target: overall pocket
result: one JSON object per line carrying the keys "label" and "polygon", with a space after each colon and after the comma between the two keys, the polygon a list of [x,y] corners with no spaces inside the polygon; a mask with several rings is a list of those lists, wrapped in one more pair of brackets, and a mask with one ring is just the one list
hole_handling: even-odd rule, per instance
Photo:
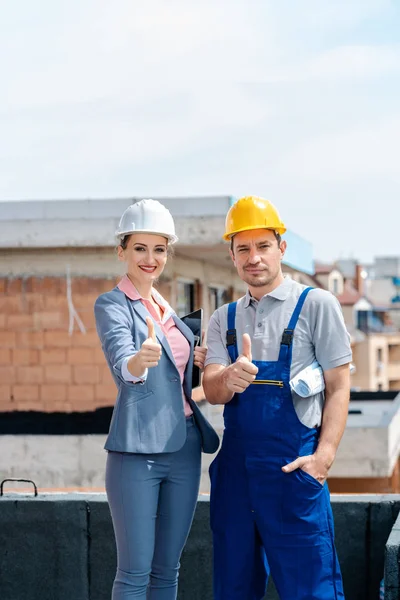
{"label": "overall pocket", "polygon": [[329,498],[329,494],[327,486],[323,485],[309,474],[301,469],[288,473],[282,473],[283,478],[281,512],[281,530],[282,534],[307,534],[312,535],[329,529],[328,518]]}

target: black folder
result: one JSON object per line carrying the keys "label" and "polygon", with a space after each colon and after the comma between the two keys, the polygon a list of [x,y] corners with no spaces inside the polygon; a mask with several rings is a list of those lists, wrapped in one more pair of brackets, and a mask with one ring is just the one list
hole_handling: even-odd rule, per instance
{"label": "black folder", "polygon": [[[202,336],[203,314],[203,309],[199,309],[180,318],[191,330],[194,336],[194,345],[196,346],[201,344]],[[200,377],[201,373],[199,368],[195,365],[193,366],[192,383],[192,388],[200,386]]]}

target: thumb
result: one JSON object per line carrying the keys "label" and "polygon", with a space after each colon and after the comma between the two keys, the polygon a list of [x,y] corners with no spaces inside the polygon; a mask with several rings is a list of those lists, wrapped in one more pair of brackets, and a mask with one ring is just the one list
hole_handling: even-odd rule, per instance
{"label": "thumb", "polygon": [[302,467],[305,461],[304,457],[298,457],[298,458],[282,467],[282,471],[283,471],[287,473],[291,472]]}
{"label": "thumb", "polygon": [[245,357],[251,362],[252,361],[251,340],[249,334],[244,333],[242,339],[242,352],[241,354]]}
{"label": "thumb", "polygon": [[158,341],[156,339],[156,338],[154,326],[154,323],[150,317],[146,317],[146,321],[148,328],[148,339],[150,339],[154,342]]}

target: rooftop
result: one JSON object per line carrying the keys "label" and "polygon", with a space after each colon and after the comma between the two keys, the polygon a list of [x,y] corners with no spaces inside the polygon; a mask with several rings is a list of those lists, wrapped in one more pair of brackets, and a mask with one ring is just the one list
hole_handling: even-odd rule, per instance
{"label": "rooftop", "polygon": [[[0,249],[52,248],[115,247],[115,233],[121,214],[137,197],[122,199],[112,199],[54,200],[0,202]],[[225,265],[228,259],[227,245],[222,239],[226,215],[234,199],[230,196],[202,196],[197,197],[153,197],[165,205],[173,215],[179,240],[179,252],[190,258],[199,258],[199,250],[204,261],[210,260]],[[312,275],[314,270],[312,244],[292,231],[287,231],[284,237],[289,244],[284,261],[288,266]]]}
{"label": "rooftop", "polygon": [[[9,600],[54,600],[56,590],[57,600],[109,600],[116,564],[115,544],[110,515],[105,494],[40,494],[36,497],[6,492],[0,500],[0,543],[2,563],[1,599]],[[386,598],[393,600],[399,597],[400,522],[396,521],[400,508],[400,495],[332,495],[332,503],[335,521],[336,545],[343,575],[346,600],[377,600],[379,596],[379,585],[385,571]],[[183,554],[179,582],[178,600],[212,600],[212,542],[209,524],[209,501],[207,496],[199,497],[192,529]],[[268,587],[267,600],[278,600],[273,584]]]}

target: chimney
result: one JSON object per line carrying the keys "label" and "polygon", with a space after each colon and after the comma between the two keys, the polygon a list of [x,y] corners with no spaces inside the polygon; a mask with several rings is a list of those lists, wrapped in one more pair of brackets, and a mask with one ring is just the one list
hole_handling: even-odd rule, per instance
{"label": "chimney", "polygon": [[364,285],[363,284],[363,279],[362,275],[363,269],[361,265],[360,264],[356,264],[355,269],[355,278],[354,283],[355,287],[360,294],[363,294],[364,290],[363,289]]}

